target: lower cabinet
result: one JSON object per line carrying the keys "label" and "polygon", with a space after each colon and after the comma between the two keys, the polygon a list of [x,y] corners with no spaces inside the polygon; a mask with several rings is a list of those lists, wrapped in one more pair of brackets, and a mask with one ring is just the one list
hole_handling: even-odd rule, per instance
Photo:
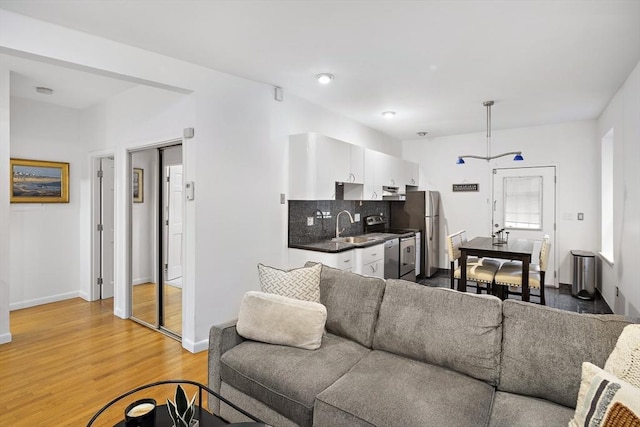
{"label": "lower cabinet", "polygon": [[331,267],[346,271],[354,271],[354,249],[337,253],[331,253],[307,250],[291,248],[289,250],[289,262],[290,268],[298,268],[303,266],[307,261],[318,262]]}
{"label": "lower cabinet", "polygon": [[364,248],[355,248],[355,265],[354,272],[363,275],[384,278],[384,244],[381,244]]}

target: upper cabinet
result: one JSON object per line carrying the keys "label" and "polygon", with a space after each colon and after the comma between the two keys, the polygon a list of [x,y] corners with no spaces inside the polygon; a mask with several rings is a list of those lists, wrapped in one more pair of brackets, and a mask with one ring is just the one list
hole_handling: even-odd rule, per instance
{"label": "upper cabinet", "polygon": [[401,194],[407,185],[418,186],[419,165],[390,155],[313,133],[290,136],[289,152],[290,182],[290,200],[332,200],[336,198],[336,182],[345,183],[338,192],[346,199],[367,200],[382,200],[382,186],[399,187]]}
{"label": "upper cabinet", "polygon": [[364,183],[364,151],[361,147],[314,133],[290,136],[289,153],[290,187],[290,200],[331,200],[336,198],[336,182],[359,184]]}

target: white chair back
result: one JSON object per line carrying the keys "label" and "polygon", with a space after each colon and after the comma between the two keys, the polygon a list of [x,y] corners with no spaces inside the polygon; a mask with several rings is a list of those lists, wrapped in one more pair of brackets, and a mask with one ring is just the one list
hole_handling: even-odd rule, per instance
{"label": "white chair back", "polygon": [[447,243],[447,247],[450,263],[460,258],[461,252],[459,248],[462,243],[466,242],[466,237],[463,242],[463,236],[466,236],[464,229],[459,231],[446,237]]}
{"label": "white chair back", "polygon": [[541,246],[539,262],[540,270],[546,272],[548,264],[550,249],[551,245],[550,243],[550,239],[549,235],[545,235],[542,240],[542,246]]}

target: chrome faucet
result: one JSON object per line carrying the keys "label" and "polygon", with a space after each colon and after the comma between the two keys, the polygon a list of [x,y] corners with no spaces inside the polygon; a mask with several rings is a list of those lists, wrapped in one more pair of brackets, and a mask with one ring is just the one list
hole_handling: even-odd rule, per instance
{"label": "chrome faucet", "polygon": [[340,238],[340,233],[344,232],[345,228],[342,228],[342,230],[339,229],[339,218],[342,213],[346,213],[348,215],[351,225],[355,222],[352,216],[348,210],[341,210],[336,216],[336,238]]}

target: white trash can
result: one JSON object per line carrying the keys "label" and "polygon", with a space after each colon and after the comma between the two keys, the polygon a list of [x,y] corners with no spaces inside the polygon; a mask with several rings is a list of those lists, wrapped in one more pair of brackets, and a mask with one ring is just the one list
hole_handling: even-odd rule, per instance
{"label": "white trash can", "polygon": [[570,250],[573,257],[573,270],[572,295],[577,298],[585,300],[590,300],[594,298],[595,292],[596,267],[595,254],[592,252],[577,250]]}

